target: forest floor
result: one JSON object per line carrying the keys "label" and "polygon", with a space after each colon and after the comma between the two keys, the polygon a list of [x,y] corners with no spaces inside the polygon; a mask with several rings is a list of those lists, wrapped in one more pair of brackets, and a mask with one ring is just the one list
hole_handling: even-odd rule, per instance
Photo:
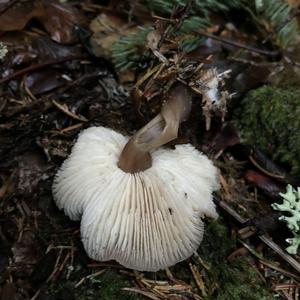
{"label": "forest floor", "polygon": [[[56,207],[51,190],[54,176],[62,163],[68,156],[78,135],[83,129],[93,126],[105,126],[130,136],[158,112],[159,104],[156,100],[141,104],[142,117],[130,95],[134,74],[115,69],[110,59],[96,56],[89,43],[88,25],[101,13],[107,12],[108,8],[85,1],[69,4],[61,4],[55,1],[48,1],[47,19],[37,1],[8,1],[0,7],[0,40],[9,48],[0,70],[0,277],[0,300],[30,300],[162,299],[215,299],[220,300],[299,299],[300,277],[300,257],[296,255],[291,256],[285,251],[288,232],[283,222],[278,221],[278,213],[271,208],[270,204],[280,200],[279,192],[283,192],[288,182],[300,182],[293,176],[287,177],[286,173],[282,173],[287,180],[276,181],[272,175],[276,164],[255,148],[251,149],[240,143],[238,131],[230,122],[230,113],[248,91],[263,84],[269,70],[263,65],[256,66],[242,62],[223,60],[217,54],[216,65],[224,63],[222,70],[233,69],[229,91],[234,92],[238,88],[238,96],[230,103],[224,126],[220,117],[213,118],[210,130],[206,132],[201,97],[195,95],[190,119],[182,125],[177,143],[191,142],[195,147],[208,155],[220,169],[222,189],[214,196],[220,217],[217,221],[205,220],[205,235],[199,249],[191,258],[165,270],[155,273],[139,272],[127,269],[113,261],[99,262],[91,260],[86,254],[81,243],[79,222],[72,222]],[[220,41],[213,51],[219,51]],[[204,51],[199,57],[210,54]],[[74,22],[78,25],[74,32]]]}

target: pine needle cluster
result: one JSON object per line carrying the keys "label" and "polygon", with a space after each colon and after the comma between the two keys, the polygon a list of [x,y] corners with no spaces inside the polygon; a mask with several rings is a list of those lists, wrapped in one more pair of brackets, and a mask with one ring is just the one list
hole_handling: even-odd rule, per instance
{"label": "pine needle cluster", "polygon": [[[227,0],[223,1],[219,0],[208,0],[204,1],[200,0],[141,0],[140,4],[146,11],[158,16],[166,18],[171,18],[174,12],[177,7],[189,7],[187,14],[179,28],[174,34],[180,51],[189,52],[196,49],[204,39],[194,31],[205,30],[211,25],[211,17],[213,13],[220,13],[224,15],[228,14],[233,8],[242,11],[249,16],[249,20],[255,25],[260,35],[264,36],[278,46],[284,48],[288,47],[295,40],[299,33],[299,27],[294,17],[295,13],[293,8],[283,0]],[[147,35],[153,28],[149,27],[147,28],[143,27],[137,33],[122,37],[114,45],[112,49],[112,58],[117,68],[121,69],[136,68],[147,59],[151,58],[151,53],[148,48],[147,43]]]}

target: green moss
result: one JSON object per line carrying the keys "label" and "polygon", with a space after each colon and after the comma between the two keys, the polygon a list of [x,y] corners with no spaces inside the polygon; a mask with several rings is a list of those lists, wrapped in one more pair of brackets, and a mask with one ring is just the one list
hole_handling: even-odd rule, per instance
{"label": "green moss", "polygon": [[128,292],[123,291],[122,288],[127,287],[131,287],[133,286],[133,282],[131,282],[127,276],[119,274],[118,272],[110,270],[107,270],[104,275],[100,278],[98,288],[99,286],[99,293],[100,299],[106,300],[117,299],[133,300],[144,299],[143,297],[137,294],[133,294]]}
{"label": "green moss", "polygon": [[[234,251],[238,246],[235,236],[231,235],[226,224],[221,219],[217,221],[211,222],[206,226],[205,235],[199,249],[199,255],[208,269],[203,267],[195,256],[188,260],[181,262],[170,268],[172,273],[176,279],[182,280],[193,287],[195,293],[199,292],[188,263],[190,262],[197,266],[202,275],[207,289],[207,296],[204,297],[205,300],[240,300],[245,299],[249,300],[260,299],[264,300],[273,299],[272,295],[256,273],[256,271],[245,256],[228,263],[227,259],[228,255]],[[94,300],[98,299],[105,300],[118,299],[127,300],[140,300],[145,299],[142,295],[121,290],[125,287],[135,287],[134,278],[133,278],[114,269],[108,269],[101,275],[87,279],[80,285],[76,289],[74,286],[84,277],[91,274],[96,271],[77,264],[69,280],[65,280],[64,276],[55,282],[50,284],[47,288],[41,299],[56,300]],[[169,280],[164,270],[156,273],[144,273],[145,278],[156,280]]]}
{"label": "green moss", "polygon": [[300,89],[295,87],[285,88],[277,88],[269,86],[264,86],[249,93],[247,97],[242,100],[240,107],[234,112],[234,121],[239,130],[243,141],[252,145],[256,145],[268,154],[273,160],[277,161],[287,167],[292,174],[300,174],[300,163],[299,159],[300,153],[300,120],[299,116],[300,112]]}
{"label": "green moss", "polygon": [[87,279],[83,284],[76,288],[74,288],[76,282],[68,281],[61,281],[61,283],[55,283],[50,286],[48,292],[50,299],[60,300],[93,300],[97,299],[106,300],[118,299],[131,300],[140,300],[144,299],[142,296],[122,290],[122,288],[127,287],[132,287],[133,283],[128,276],[120,274],[117,270],[106,270],[104,274],[100,276],[93,278]]}
{"label": "green moss", "polygon": [[238,300],[245,299],[250,300],[263,299],[261,300],[274,299],[272,294],[261,280],[255,270],[246,257],[242,257],[231,262],[226,261],[228,256],[237,246],[235,237],[230,236],[228,229],[223,222],[220,220],[210,223],[207,227],[204,239],[199,250],[199,254],[205,263],[209,265],[209,270],[202,270],[209,293],[205,298],[207,300]]}

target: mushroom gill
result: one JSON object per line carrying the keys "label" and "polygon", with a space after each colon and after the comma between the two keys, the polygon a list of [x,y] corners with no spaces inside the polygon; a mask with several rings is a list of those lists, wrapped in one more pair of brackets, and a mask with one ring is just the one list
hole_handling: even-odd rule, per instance
{"label": "mushroom gill", "polygon": [[159,147],[176,138],[179,125],[189,115],[191,98],[185,87],[178,85],[171,91],[162,107],[161,113],[140,130],[130,139],[110,129],[102,127],[92,127],[82,132],[72,150],[70,157],[65,161],[54,180],[53,193],[56,203],[73,220],[81,220],[81,230],[82,242],[89,257],[101,261],[113,259],[129,268],[144,271],[156,271],[175,264],[191,256],[197,249],[203,237],[203,223],[201,218],[205,216],[216,218],[217,214],[212,199],[212,192],[218,188],[218,172],[209,159],[198,151],[191,144],[177,145],[174,150]]}

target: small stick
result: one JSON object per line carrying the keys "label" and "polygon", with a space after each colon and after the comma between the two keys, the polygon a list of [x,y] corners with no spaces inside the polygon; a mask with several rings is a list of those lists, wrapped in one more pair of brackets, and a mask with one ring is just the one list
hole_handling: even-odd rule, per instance
{"label": "small stick", "polygon": [[61,59],[53,60],[48,61],[48,62],[32,65],[21,70],[17,71],[14,73],[1,79],[0,80],[0,84],[4,83],[13,79],[26,73],[38,70],[50,65],[59,64],[68,61],[72,60],[79,59],[83,58],[83,55],[72,55],[74,56],[65,57]]}
{"label": "small stick", "polygon": [[0,11],[0,15],[1,15],[5,12],[11,7],[18,3],[20,0],[12,0],[8,2]]}
{"label": "small stick", "polygon": [[231,46],[247,50],[247,51],[256,53],[261,54],[267,56],[277,56],[281,53],[278,51],[271,51],[260,49],[242,44],[234,41],[230,40],[211,34],[205,32],[201,30],[194,30],[194,32],[207,37],[218,41],[225,44],[231,45]]}
{"label": "small stick", "polygon": [[73,118],[74,119],[84,122],[88,122],[88,120],[84,117],[79,115],[79,116],[71,112],[68,108],[66,104],[60,104],[54,100],[52,101],[53,103],[56,107],[67,115]]}
{"label": "small stick", "polygon": [[192,272],[193,276],[198,287],[202,293],[202,294],[204,297],[207,296],[206,287],[205,289],[205,284],[199,271],[196,266],[189,263],[190,268]]}
{"label": "small stick", "polygon": [[284,176],[275,174],[268,171],[258,164],[252,156],[250,154],[249,159],[254,165],[255,166],[261,171],[270,177],[278,179],[284,179]]}

